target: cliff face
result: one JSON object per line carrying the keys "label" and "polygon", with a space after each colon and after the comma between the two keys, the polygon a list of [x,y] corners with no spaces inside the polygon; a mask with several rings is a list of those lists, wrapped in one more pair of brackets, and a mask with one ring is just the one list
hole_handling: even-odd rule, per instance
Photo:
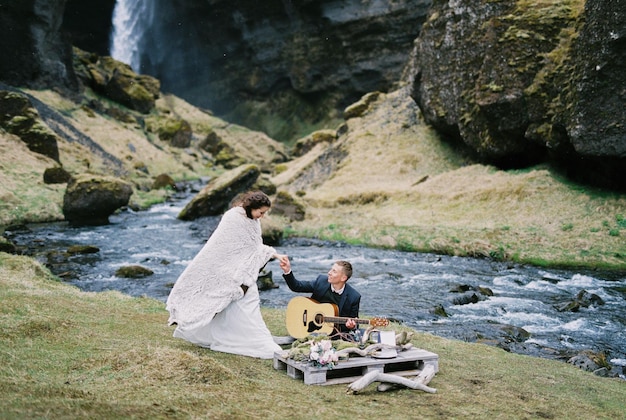
{"label": "cliff face", "polygon": [[[139,72],[159,78],[165,92],[170,92],[236,122],[264,130],[277,137],[285,139],[294,135],[289,126],[328,118],[370,91],[390,89],[399,79],[415,38],[430,6],[431,0],[314,0],[267,0],[260,2],[254,0],[228,1],[151,0],[143,2],[143,31],[137,36],[141,55]],[[100,44],[86,38],[78,24],[98,17],[81,9],[80,0],[69,0],[65,25],[80,42],[79,47],[91,51]],[[95,0],[93,8],[104,9],[111,0]],[[283,129],[273,128],[271,122],[260,122],[274,118]],[[90,24],[90,28],[99,28],[98,24]]]}
{"label": "cliff face", "polygon": [[0,81],[16,85],[28,85],[36,87],[59,86],[76,88],[76,81],[72,67],[71,45],[61,34],[61,28],[65,0],[20,0],[0,3],[0,62]]}
{"label": "cliff face", "polygon": [[[406,62],[412,44],[426,15],[430,1],[422,0],[384,1],[339,0],[327,1],[296,1],[268,0],[263,2],[219,0],[192,4],[179,0],[170,11],[179,14],[179,20],[193,26],[194,36],[182,41],[175,29],[166,24],[164,36],[178,41],[160,48],[159,54],[154,53],[156,45],[147,40],[144,49],[146,56],[142,61],[142,68],[160,78],[164,85],[183,96],[191,93],[197,102],[219,112],[230,111],[237,102],[248,98],[261,99],[284,92],[293,92],[306,98],[332,91],[344,107],[369,91],[387,90],[397,81]],[[192,55],[195,60],[174,60],[170,57]],[[186,69],[182,62],[195,63],[197,67]]]}
{"label": "cliff face", "polygon": [[[304,0],[256,2],[157,0],[144,2],[155,13],[140,42],[142,72],[159,77],[164,92],[172,92],[238,122],[282,140],[314,128],[368,91],[391,91],[398,81],[408,84],[426,120],[445,135],[465,143],[481,160],[504,167],[520,167],[549,159],[563,165],[573,177],[618,187],[625,187],[626,122],[626,8],[623,0],[576,0],[556,1],[519,0],[477,1],[412,0],[398,1],[370,0]],[[77,0],[58,1],[48,0],[27,0],[0,5],[0,80],[14,85],[77,87],[70,60],[70,39],[83,49],[99,51],[106,44],[114,0],[94,0],[87,9]],[[62,29],[72,36],[65,39]]]}
{"label": "cliff face", "polygon": [[575,70],[573,76],[574,88],[568,102],[571,106],[565,122],[572,146],[577,153],[587,156],[612,157],[616,156],[626,158],[626,2],[622,0],[588,0],[585,5],[585,21],[572,53],[572,62]]}
{"label": "cliff face", "polygon": [[541,2],[514,0],[488,2],[436,0],[416,44],[407,79],[413,86],[413,97],[419,105],[427,121],[448,135],[465,143],[484,160],[506,167],[523,166],[549,157],[565,163],[570,170],[601,183],[613,183],[618,176],[623,179],[626,154],[626,84],[625,59],[626,9],[622,1],[574,0],[559,2]]}
{"label": "cliff face", "polygon": [[110,45],[110,35],[112,28],[112,16],[116,0],[65,0],[66,4],[63,19],[63,28],[70,36],[70,42],[81,49],[86,51],[93,52],[101,56],[110,55],[109,49]]}

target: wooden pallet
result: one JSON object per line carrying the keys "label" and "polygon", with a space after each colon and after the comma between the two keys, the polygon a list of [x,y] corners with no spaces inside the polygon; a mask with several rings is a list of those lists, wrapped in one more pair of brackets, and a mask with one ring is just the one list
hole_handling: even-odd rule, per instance
{"label": "wooden pallet", "polygon": [[397,357],[386,359],[368,357],[352,356],[348,361],[341,360],[331,369],[323,367],[315,367],[308,363],[299,362],[286,358],[284,353],[278,352],[274,353],[273,365],[276,370],[286,370],[289,377],[296,379],[303,379],[306,385],[329,385],[353,382],[369,372],[375,371],[402,376],[417,376],[426,365],[432,365],[435,371],[438,372],[438,355],[421,349],[412,349],[398,353]]}

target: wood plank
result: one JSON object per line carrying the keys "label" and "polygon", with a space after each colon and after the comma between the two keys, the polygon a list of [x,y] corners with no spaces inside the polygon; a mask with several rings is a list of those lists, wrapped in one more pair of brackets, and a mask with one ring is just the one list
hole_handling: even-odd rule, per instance
{"label": "wood plank", "polygon": [[286,370],[289,377],[296,379],[302,379],[306,385],[331,385],[352,382],[371,372],[377,372],[402,376],[414,376],[419,374],[427,364],[436,373],[438,369],[438,355],[422,349],[413,349],[400,352],[395,358],[381,359],[370,357],[351,357],[348,361],[341,360],[331,369],[324,367],[315,367],[307,362],[298,362],[286,357],[287,352],[277,352],[274,356],[273,366],[277,370]]}

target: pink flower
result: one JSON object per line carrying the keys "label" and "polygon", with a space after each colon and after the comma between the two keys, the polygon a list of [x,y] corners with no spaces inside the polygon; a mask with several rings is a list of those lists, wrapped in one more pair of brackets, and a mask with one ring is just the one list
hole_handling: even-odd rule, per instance
{"label": "pink flower", "polygon": [[313,363],[314,365],[323,366],[327,366],[331,369],[338,360],[338,356],[337,356],[330,340],[322,340],[319,342],[310,341],[310,353],[309,358]]}
{"label": "pink flower", "polygon": [[332,342],[331,344],[330,340],[324,340],[320,342],[320,343],[324,352],[330,351],[332,348]]}

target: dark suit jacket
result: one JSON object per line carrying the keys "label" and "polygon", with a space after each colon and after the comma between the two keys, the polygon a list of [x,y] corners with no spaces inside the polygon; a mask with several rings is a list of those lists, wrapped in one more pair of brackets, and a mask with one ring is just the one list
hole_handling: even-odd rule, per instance
{"label": "dark suit jacket", "polygon": [[[319,275],[315,281],[300,281],[295,278],[292,271],[288,274],[282,274],[289,288],[295,292],[308,293],[312,293],[311,298],[321,303],[328,303],[323,300],[325,294],[329,291],[331,286],[328,282],[328,275]],[[345,288],[341,296],[340,302],[338,306],[339,312],[338,316],[343,317],[358,318],[361,296],[359,292],[346,282]],[[350,331],[343,325],[339,325],[341,331]]]}

